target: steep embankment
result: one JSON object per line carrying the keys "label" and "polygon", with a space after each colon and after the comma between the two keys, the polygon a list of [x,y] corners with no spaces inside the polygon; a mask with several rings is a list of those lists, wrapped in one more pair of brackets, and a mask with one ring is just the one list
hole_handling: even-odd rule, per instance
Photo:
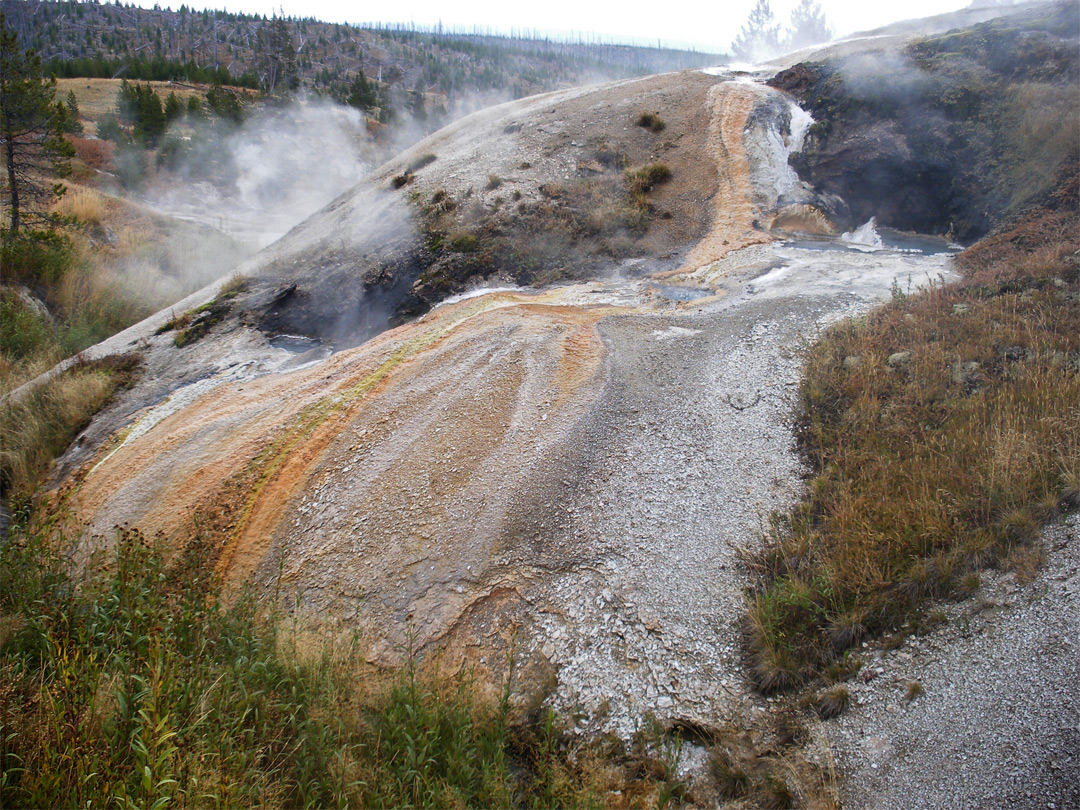
{"label": "steep embankment", "polygon": [[946,234],[970,244],[984,235],[997,223],[1041,201],[1055,187],[1062,167],[1080,154],[1080,130],[1060,124],[1074,117],[1080,104],[1076,67],[1076,34],[1080,27],[1080,7],[1074,2],[1030,6],[1022,11],[927,39],[891,40],[862,49],[826,49],[837,53],[824,61],[803,63],[777,74],[769,83],[794,95],[818,123],[810,128],[804,148],[793,162],[802,177],[824,194],[838,195],[829,215],[845,226],[854,226],[875,215],[881,225],[920,232]]}

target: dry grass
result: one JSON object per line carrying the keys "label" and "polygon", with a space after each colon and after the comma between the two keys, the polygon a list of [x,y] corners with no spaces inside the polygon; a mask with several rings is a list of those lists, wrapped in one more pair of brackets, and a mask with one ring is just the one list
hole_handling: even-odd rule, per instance
{"label": "dry grass", "polygon": [[720,806],[738,808],[805,808],[809,810],[837,810],[839,806],[839,792],[834,767],[826,749],[812,759],[807,757],[808,734],[794,715],[782,713],[776,716],[775,728],[757,729],[742,729],[728,728],[717,732],[709,742],[711,787]]}
{"label": "dry grass", "polygon": [[90,170],[89,174],[92,176],[94,172],[104,172],[109,171],[116,151],[115,143],[109,141],[87,138],[70,138],[75,149],[76,158]]}
{"label": "dry grass", "polygon": [[[121,79],[80,78],[57,79],[57,98],[66,98],[69,90],[74,93],[82,119],[94,124],[105,113],[115,111],[117,95],[121,84]],[[169,82],[148,82],[163,100],[173,91],[186,104],[188,98],[195,95],[201,98],[205,96],[205,87],[176,84]]]}
{"label": "dry grass", "polygon": [[[900,295],[864,321],[839,324],[810,350],[802,386],[801,446],[813,470],[804,503],[776,522],[765,552],[750,564],[757,579],[749,607],[748,625],[754,675],[761,690],[774,691],[811,680],[859,638],[901,626],[928,600],[958,593],[969,576],[990,565],[1021,564],[1042,522],[1080,504],[1075,487],[1080,475],[1080,281],[1075,253],[1080,246],[1080,224],[1073,194],[1066,192],[1057,208],[1034,213],[1011,230],[968,251],[960,260],[964,281],[911,296]],[[891,353],[911,351],[910,363],[893,368],[885,362]]]}
{"label": "dry grass", "polygon": [[636,118],[636,124],[641,127],[648,129],[655,133],[659,133],[665,129],[666,125],[659,113],[653,112],[643,112]]}
{"label": "dry grass", "polygon": [[118,386],[129,384],[137,362],[132,359],[109,358],[99,362],[77,365],[68,372],[40,385],[28,396],[15,403],[6,399],[0,407],[0,473],[5,488],[19,497],[29,496],[47,471],[50,463],[61,454],[94,414],[106,403]]}
{"label": "dry grass", "polygon": [[106,208],[102,194],[87,187],[69,187],[54,206],[54,211],[66,217],[72,217],[79,222],[94,225],[100,225],[106,214]]}
{"label": "dry grass", "polygon": [[850,703],[850,693],[844,685],[837,685],[827,690],[818,697],[815,708],[820,717],[827,719],[838,716],[846,710]]}
{"label": "dry grass", "polygon": [[[55,211],[96,227],[71,235],[77,256],[70,274],[56,287],[54,298],[61,311],[69,313],[82,309],[101,310],[111,298],[117,330],[170,304],[209,283],[240,261],[246,255],[241,247],[222,234],[159,215],[135,203],[77,184],[69,184],[68,190],[58,203]],[[105,227],[113,233],[115,244],[102,244]]]}

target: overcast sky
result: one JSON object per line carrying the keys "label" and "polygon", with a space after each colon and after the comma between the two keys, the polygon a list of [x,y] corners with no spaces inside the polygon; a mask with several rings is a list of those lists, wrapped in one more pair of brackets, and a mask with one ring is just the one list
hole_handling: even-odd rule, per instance
{"label": "overcast sky", "polygon": [[[537,2],[508,2],[504,0],[403,0],[391,3],[359,3],[346,0],[222,0],[218,2],[193,1],[186,4],[195,8],[224,8],[230,11],[271,15],[283,9],[286,16],[312,17],[329,22],[401,22],[429,26],[442,22],[444,26],[487,26],[502,32],[525,29],[555,35],[571,32],[601,35],[605,41],[613,39],[653,43],[658,39],[666,46],[691,47],[716,51],[726,50],[746,19],[755,0],[702,3],[698,0],[670,0],[658,3],[591,3],[578,0],[541,0]],[[902,2],[869,2],[865,0],[823,0],[822,6],[836,34],[841,36],[899,20],[933,15],[969,6],[971,0],[906,0]],[[797,0],[773,0],[771,7],[778,20],[785,23]],[[159,1],[161,6],[177,9],[185,0]],[[135,0],[139,6],[153,7],[155,0]]]}

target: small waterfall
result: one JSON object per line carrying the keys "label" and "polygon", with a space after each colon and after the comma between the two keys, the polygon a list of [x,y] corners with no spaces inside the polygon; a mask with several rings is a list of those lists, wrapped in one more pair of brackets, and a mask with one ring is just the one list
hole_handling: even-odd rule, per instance
{"label": "small waterfall", "polygon": [[872,217],[865,223],[854,231],[842,233],[841,239],[852,246],[864,250],[878,250],[884,247],[883,241],[876,227],[876,218]]}
{"label": "small waterfall", "polygon": [[791,100],[778,94],[753,113],[744,141],[752,169],[753,181],[763,207],[769,209],[780,203],[806,202],[810,195],[789,162],[791,156],[802,149],[808,130],[814,122],[812,116]]}
{"label": "small waterfall", "polygon": [[814,122],[812,116],[792,100],[789,109],[790,116],[788,146],[788,156],[800,152],[804,144],[806,135],[810,127]]}

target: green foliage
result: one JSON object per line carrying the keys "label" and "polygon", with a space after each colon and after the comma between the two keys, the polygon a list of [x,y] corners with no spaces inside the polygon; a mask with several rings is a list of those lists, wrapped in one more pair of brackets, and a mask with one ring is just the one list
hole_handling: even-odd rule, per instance
{"label": "green foliage", "polygon": [[140,56],[133,58],[109,58],[97,56],[49,60],[47,67],[49,72],[59,78],[112,78],[121,74],[133,81],[182,81],[190,83],[206,84],[219,83],[224,85],[254,89],[258,89],[258,79],[253,73],[247,72],[234,78],[223,64],[217,68],[198,65],[193,61],[184,62],[157,57],[150,59]]}
{"label": "green foliage", "polygon": [[158,150],[155,160],[157,166],[166,168],[171,171],[177,171],[187,164],[191,151],[188,140],[175,135],[167,135]]}
{"label": "green foliage", "polygon": [[120,120],[132,127],[133,135],[136,141],[147,146],[156,146],[166,129],[168,120],[160,98],[150,85],[134,85],[123,79],[117,98],[117,115]]}
{"label": "green foliage", "polygon": [[289,23],[286,19],[275,15],[272,20],[261,25],[258,32],[258,59],[260,67],[263,88],[271,95],[294,92],[299,88],[299,78],[296,55]]}
{"label": "green foliage", "polygon": [[63,131],[68,134],[72,134],[79,135],[83,133],[84,128],[80,120],[80,113],[75,95],[73,91],[69,90],[63,105],[62,116],[63,114]]}
{"label": "green foliage", "polygon": [[68,271],[73,261],[70,241],[60,233],[53,231],[24,232],[21,238],[0,244],[0,263],[3,267],[5,280],[15,279],[29,285],[52,285],[59,281]]}
{"label": "green foliage", "polygon": [[18,360],[30,356],[41,346],[47,343],[52,334],[51,324],[42,314],[36,311],[17,296],[13,290],[4,290],[0,295],[0,350],[6,357]]}
{"label": "green foliage", "polygon": [[130,189],[139,189],[146,174],[147,164],[146,150],[138,144],[122,141],[118,145],[113,161],[116,175],[124,187]]}
{"label": "green foliage", "polygon": [[196,96],[191,96],[188,100],[186,108],[186,114],[190,120],[197,120],[205,118],[205,112],[201,100]]}
{"label": "green foliage", "polygon": [[222,119],[237,125],[241,124],[244,119],[243,105],[238,94],[215,83],[206,93],[205,101],[208,108],[213,114]]}
{"label": "green foliage", "polygon": [[[249,588],[225,600],[213,573],[217,542],[197,536],[181,552],[166,556],[163,544],[126,527],[81,572],[74,571],[58,525],[39,525],[25,512],[18,514],[10,542],[0,548],[0,615],[10,618],[0,636],[0,723],[1,800],[5,806],[155,806],[560,807],[599,806],[606,791],[585,769],[599,754],[569,747],[552,712],[536,726],[510,726],[508,683],[495,705],[478,701],[471,677],[423,674],[411,649],[404,669],[386,683],[364,668],[359,651],[346,641],[305,652],[281,615],[263,606]],[[640,779],[637,786],[647,797],[653,784],[677,794],[675,782]]]}
{"label": "green foliage", "polygon": [[98,137],[104,140],[112,141],[118,145],[126,141],[126,136],[120,123],[115,114],[111,113],[106,113],[98,118],[96,128]]}
{"label": "green foliage", "polygon": [[349,87],[349,91],[346,103],[364,112],[369,112],[379,105],[379,100],[376,85],[368,80],[361,69],[357,73]]}
{"label": "green foliage", "polygon": [[463,234],[453,238],[449,242],[450,249],[456,252],[463,253],[473,252],[477,249],[479,240],[475,234]]}
{"label": "green foliage", "polygon": [[166,123],[170,123],[178,119],[183,112],[183,105],[179,98],[174,91],[171,91],[165,101],[163,110]]}
{"label": "green foliage", "polygon": [[51,226],[50,203],[63,193],[63,187],[54,180],[71,172],[67,161],[74,153],[74,147],[62,137],[68,116],[66,106],[55,103],[55,78],[43,76],[40,57],[34,51],[22,52],[13,29],[9,29],[4,15],[0,12],[0,140],[6,185],[4,204],[8,212],[8,224],[4,234],[5,242],[17,238],[24,224]]}

